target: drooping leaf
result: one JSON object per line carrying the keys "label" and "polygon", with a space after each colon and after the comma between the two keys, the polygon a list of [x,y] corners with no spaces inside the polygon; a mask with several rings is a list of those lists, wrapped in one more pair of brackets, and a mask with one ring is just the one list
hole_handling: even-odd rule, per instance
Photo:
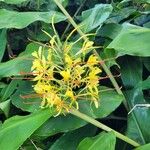
{"label": "drooping leaf", "polygon": [[90,31],[102,25],[104,22],[109,16],[112,11],[113,8],[112,7],[110,4],[97,4],[99,5],[95,5],[95,7],[90,9],[83,12],[82,13],[82,21],[81,25],[82,24],[81,28],[84,33],[85,31],[85,33]]}
{"label": "drooping leaf", "polygon": [[108,45],[107,50],[108,48],[111,52],[111,49],[115,49],[115,50],[118,54],[118,56],[127,54],[129,55],[140,56],[144,56],[142,57],[150,56],[150,50],[149,52],[150,46],[150,29],[142,27],[134,26],[130,24],[124,24],[123,28],[116,38]]}
{"label": "drooping leaf", "polygon": [[41,110],[37,112],[30,115],[24,116],[15,116],[6,120],[0,129],[0,148],[3,150],[12,150],[17,149],[22,145],[24,141],[32,135],[34,131],[38,129],[45,121],[53,115],[53,112],[49,109],[44,109],[46,110]]}
{"label": "drooping leaf", "polygon": [[96,132],[97,128],[93,126],[88,126],[90,125],[83,127],[74,131],[68,132],[64,134],[58,139],[56,141],[49,149],[50,150],[76,150],[78,145],[82,139],[83,140],[86,137],[94,136],[94,135]]}
{"label": "drooping leaf", "polygon": [[5,51],[7,40],[7,30],[5,29],[1,29],[0,32],[0,62],[2,59]]}
{"label": "drooping leaf", "polygon": [[115,150],[116,137],[115,136],[112,132],[107,133],[103,132],[98,135],[94,137],[90,138],[86,138],[82,141],[81,142],[78,147],[77,150],[101,150],[99,149],[106,150]]}
{"label": "drooping leaf", "polygon": [[3,28],[14,28],[21,29],[36,21],[42,21],[46,23],[50,23],[52,22],[52,18],[54,15],[54,22],[56,23],[62,21],[66,19],[66,17],[60,13],[55,11],[43,12],[22,12],[12,11],[4,9],[0,9],[0,29]]}

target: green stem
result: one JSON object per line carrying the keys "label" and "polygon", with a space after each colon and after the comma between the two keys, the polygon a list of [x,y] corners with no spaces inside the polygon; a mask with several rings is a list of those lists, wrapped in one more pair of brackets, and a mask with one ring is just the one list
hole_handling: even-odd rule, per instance
{"label": "green stem", "polygon": [[[98,56],[99,60],[100,61],[104,63],[101,63],[101,65],[106,73],[109,77],[118,94],[120,94],[124,96],[121,90],[120,89],[120,88],[116,81],[111,72],[103,61],[99,54],[98,54],[96,50],[93,52]],[[60,0],[54,0],[54,1],[56,4],[61,10],[65,15],[73,26],[73,27],[77,29],[78,33],[82,36],[83,36],[84,41],[85,40],[87,40],[89,39],[85,36],[83,35],[85,35],[78,26],[69,14],[61,4],[59,1]],[[126,101],[125,96],[123,102],[126,109],[128,110],[127,102]]]}
{"label": "green stem", "polygon": [[[84,0],[77,10],[72,18],[74,19],[76,17],[80,10],[84,5],[86,1],[87,0]],[[65,30],[62,35],[61,39],[63,39],[63,38],[65,34],[68,30],[70,26],[70,24],[69,22]]]}
{"label": "green stem", "polygon": [[122,134],[103,124],[94,119],[93,118],[86,115],[78,111],[78,110],[73,109],[69,112],[72,114],[75,116],[76,116],[94,125],[99,128],[104,130],[108,132],[113,131],[116,136],[117,137],[122,140],[130,144],[135,147],[141,146],[140,145],[140,144],[131,139],[126,136],[125,136]]}

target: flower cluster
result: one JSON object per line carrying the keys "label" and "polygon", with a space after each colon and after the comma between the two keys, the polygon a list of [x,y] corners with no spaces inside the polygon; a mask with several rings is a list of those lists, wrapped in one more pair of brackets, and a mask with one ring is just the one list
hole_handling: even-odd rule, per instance
{"label": "flower cluster", "polygon": [[31,69],[33,73],[34,77],[33,81],[37,82],[33,87],[35,92],[40,95],[41,99],[42,99],[41,106],[43,108],[47,107],[51,107],[55,108],[58,116],[61,113],[68,112],[73,107],[77,109],[79,108],[78,104],[78,100],[82,98],[87,96],[95,105],[97,107],[99,106],[98,99],[98,95],[99,93],[98,88],[99,78],[98,76],[101,71],[98,64],[98,57],[93,54],[89,55],[86,60],[86,54],[90,51],[95,48],[92,41],[88,41],[83,42],[82,46],[76,54],[72,53],[72,47],[77,42],[71,43],[67,42],[67,40],[62,44],[56,36],[52,36],[47,49],[40,47],[38,51],[33,52],[32,55],[34,57],[33,64]]}

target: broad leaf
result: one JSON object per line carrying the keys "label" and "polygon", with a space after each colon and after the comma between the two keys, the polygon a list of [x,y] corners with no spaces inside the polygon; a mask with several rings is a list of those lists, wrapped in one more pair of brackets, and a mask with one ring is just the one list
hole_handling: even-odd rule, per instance
{"label": "broad leaf", "polygon": [[4,9],[0,9],[0,29],[3,28],[15,28],[19,29],[23,28],[36,21],[42,21],[46,23],[50,23],[52,22],[52,18],[54,15],[54,21],[55,23],[58,22],[65,20],[66,18],[65,16],[58,12],[53,11],[45,12],[22,12],[12,11]]}
{"label": "broad leaf", "polygon": [[69,132],[64,134],[59,138],[56,141],[49,149],[50,150],[76,150],[78,145],[82,139],[83,140],[85,137],[89,136],[87,137],[93,136],[96,132],[97,128],[93,126],[88,126],[90,125],[83,127],[74,131]]}
{"label": "broad leaf", "polygon": [[109,49],[111,52],[111,49],[115,49],[118,54],[118,56],[128,54],[128,55],[141,56],[150,56],[150,38],[150,29],[142,27],[135,26],[128,24],[124,24],[122,31],[118,35],[108,46],[107,49]]}
{"label": "broad leaf", "polygon": [[112,7],[110,4],[98,4],[100,5],[95,5],[95,7],[91,9],[87,10],[83,12],[82,13],[82,21],[81,26],[82,24],[81,28],[84,33],[85,31],[85,33],[90,31],[102,25],[104,22],[109,16],[112,11],[113,8]]}
{"label": "broad leaf", "polygon": [[82,141],[81,142],[78,147],[77,150],[101,150],[99,149],[104,150],[115,150],[116,137],[115,136],[112,132],[107,133],[103,132],[98,135],[94,137],[90,138],[86,138]]}
{"label": "broad leaf", "polygon": [[32,135],[34,131],[38,129],[45,121],[53,115],[52,111],[49,109],[44,109],[46,110],[42,110],[27,116],[15,116],[6,120],[0,129],[0,148],[3,150],[13,150],[17,149],[22,145],[24,141]]}

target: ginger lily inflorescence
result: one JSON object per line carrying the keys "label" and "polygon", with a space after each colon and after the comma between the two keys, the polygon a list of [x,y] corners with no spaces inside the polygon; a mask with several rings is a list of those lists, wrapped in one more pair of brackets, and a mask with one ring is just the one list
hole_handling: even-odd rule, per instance
{"label": "ginger lily inflorescence", "polygon": [[101,73],[101,69],[99,67],[98,59],[95,55],[89,52],[96,48],[93,44],[93,42],[88,40],[82,43],[82,45],[75,53],[73,47],[78,44],[78,42],[82,40],[82,37],[76,41],[72,43],[68,41],[69,37],[73,34],[74,30],[68,37],[65,42],[61,42],[57,34],[53,37],[47,33],[51,39],[48,45],[48,50],[43,47],[39,47],[39,50],[32,53],[33,58],[34,56],[33,64],[31,69],[33,73],[34,77],[33,81],[37,82],[33,87],[35,92],[40,95],[42,100],[41,104],[41,108],[51,107],[55,109],[58,115],[61,113],[69,112],[70,109],[73,108],[79,109],[78,100],[88,97],[89,100],[95,104],[95,108],[99,106],[99,92],[98,88],[99,82],[99,74]]}

